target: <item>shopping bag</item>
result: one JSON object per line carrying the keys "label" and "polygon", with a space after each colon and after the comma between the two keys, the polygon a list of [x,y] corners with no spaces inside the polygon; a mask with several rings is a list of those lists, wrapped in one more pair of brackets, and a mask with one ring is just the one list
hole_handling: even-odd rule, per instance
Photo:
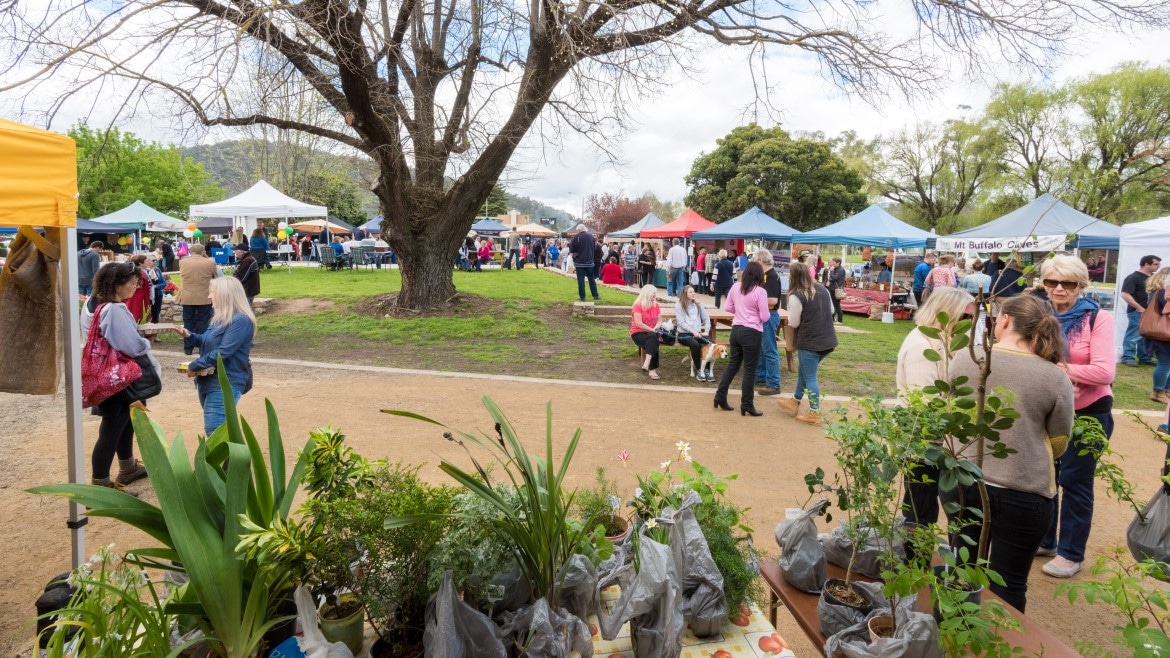
{"label": "shopping bag", "polygon": [[142,376],[142,369],[134,359],[114,349],[100,332],[100,314],[107,304],[103,304],[98,307],[91,323],[88,338],[83,350],[81,366],[83,408],[91,407],[102,402],[126,388],[129,384]]}

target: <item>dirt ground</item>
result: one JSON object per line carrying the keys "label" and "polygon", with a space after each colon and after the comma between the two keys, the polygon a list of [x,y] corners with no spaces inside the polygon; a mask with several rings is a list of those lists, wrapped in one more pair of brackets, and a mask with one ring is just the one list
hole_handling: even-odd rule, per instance
{"label": "dirt ground", "polygon": [[[446,478],[436,467],[441,457],[463,458],[435,426],[379,413],[384,408],[408,409],[463,429],[491,429],[479,398],[492,395],[533,448],[542,442],[545,402],[552,401],[556,442],[562,449],[575,427],[583,428],[583,438],[571,471],[572,485],[589,485],[596,466],[603,465],[625,490],[633,491],[636,473],[647,473],[675,454],[674,442],[689,441],[693,456],[719,474],[739,473],[731,490],[734,500],[749,507],[759,549],[776,552],[772,529],[787,508],[800,505],[807,497],[802,476],[820,466],[834,465],[831,444],[817,431],[794,421],[764,399],[762,418],[747,418],[712,410],[710,391],[686,387],[524,380],[476,375],[413,374],[375,368],[351,369],[259,359],[255,362],[256,389],[241,401],[241,412],[257,426],[263,425],[263,398],[274,401],[290,453],[303,444],[312,428],[331,424],[344,430],[361,455],[426,464],[421,471],[432,482]],[[5,454],[5,476],[0,486],[0,511],[4,531],[0,537],[0,608],[0,656],[30,655],[33,632],[34,600],[50,577],[69,569],[69,534],[64,524],[68,507],[62,500],[26,494],[26,487],[67,480],[63,400],[0,394],[0,454]],[[1037,559],[1029,593],[1029,615],[1070,643],[1086,640],[1108,645],[1116,620],[1105,611],[1053,596],[1058,582],[1042,574]],[[171,435],[182,432],[190,445],[203,425],[193,385],[172,370],[183,358],[178,351],[158,353],[169,373],[163,394],[151,404],[154,416]],[[1119,416],[1113,446],[1124,458],[1123,466],[1144,497],[1154,490],[1164,447],[1128,418]],[[1090,556],[1124,543],[1124,531],[1133,513],[1105,497],[1100,487]],[[99,544],[115,543],[124,550],[145,543],[145,537],[110,519],[93,519],[86,530],[87,555]],[[780,630],[800,657],[817,655],[784,611],[779,612]],[[97,431],[97,418],[87,415],[84,422],[87,458]],[[153,497],[148,480],[133,486],[147,498]],[[631,453],[625,468],[615,456],[623,449]]]}

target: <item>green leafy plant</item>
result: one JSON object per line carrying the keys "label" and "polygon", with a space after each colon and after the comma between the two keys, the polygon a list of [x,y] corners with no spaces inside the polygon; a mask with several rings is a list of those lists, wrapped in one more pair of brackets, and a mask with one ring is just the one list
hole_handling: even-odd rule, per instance
{"label": "green leafy plant", "polygon": [[[432,588],[430,556],[455,522],[453,505],[458,491],[455,487],[430,485],[418,477],[419,466],[378,464],[370,469],[368,485],[358,487],[354,496],[321,503],[315,509],[316,516],[322,520],[322,533],[330,543],[356,547],[361,554],[346,562],[346,573],[351,561],[357,560],[357,570],[351,575],[354,587],[377,634],[392,646],[395,655],[405,655],[421,641],[427,600],[438,587],[438,580]],[[426,517],[412,524],[387,527],[386,519],[406,517]]]}
{"label": "green leafy plant", "polygon": [[586,525],[599,524],[603,526],[605,535],[611,537],[619,535],[628,530],[628,523],[618,515],[622,502],[617,493],[616,482],[607,477],[604,467],[598,466],[595,475],[594,487],[577,490],[574,501],[574,512],[577,518]]}
{"label": "green leafy plant", "polygon": [[177,653],[188,645],[171,650],[170,633],[174,617],[164,612],[163,584],[150,581],[146,570],[123,559],[115,553],[113,545],[100,547],[90,561],[73,571],[68,582],[77,589],[64,609],[48,614],[58,619],[42,632],[47,635],[46,658],[116,656],[129,658],[166,656]]}
{"label": "green leafy plant", "polygon": [[315,595],[325,597],[327,605],[340,617],[349,616],[355,609],[340,605],[339,595],[342,591],[357,589],[351,567],[359,553],[357,545],[326,532],[326,523],[332,513],[331,506],[341,502],[354,500],[359,493],[373,484],[372,468],[385,462],[370,462],[354,452],[345,443],[345,434],[331,426],[311,431],[302,480],[308,496],[299,510],[300,520],[277,519],[265,528],[245,518],[240,520],[246,532],[236,549],[249,558],[263,560],[284,572],[291,583],[309,585]]}
{"label": "green leafy plant", "polygon": [[[1125,654],[1141,658],[1155,658],[1170,655],[1170,641],[1167,634],[1170,629],[1170,588],[1153,586],[1154,579],[1165,581],[1170,579],[1170,565],[1150,559],[1135,563],[1123,548],[1117,547],[1109,554],[1098,557],[1090,571],[1093,580],[1063,583],[1057,590],[1057,594],[1067,594],[1070,603],[1076,603],[1079,597],[1089,604],[1106,604],[1119,611],[1125,622],[1114,627],[1119,632],[1114,642],[1132,652]],[[1098,656],[1114,656],[1114,652],[1086,643],[1078,643],[1077,648],[1083,655]]]}
{"label": "green leafy plant", "polygon": [[[494,578],[508,570],[514,559],[515,549],[497,533],[493,531],[491,525],[500,513],[494,505],[471,491],[464,490],[454,496],[452,503],[452,516],[450,525],[428,556],[429,572],[427,586],[429,591],[437,591],[445,571],[452,571],[454,588],[464,593],[464,600],[484,611],[503,596],[502,588],[491,584]],[[494,488],[515,508],[520,507],[514,493],[506,484],[497,482]]]}
{"label": "green leafy plant", "polygon": [[639,485],[630,504],[652,538],[660,543],[669,543],[669,529],[657,521],[664,508],[679,509],[687,492],[694,491],[700,496],[701,504],[691,508],[707,542],[713,558],[724,580],[724,593],[729,609],[734,611],[750,600],[759,599],[762,591],[755,581],[756,572],[753,566],[757,557],[752,542],[753,529],[742,520],[748,509],[736,506],[728,496],[730,483],[738,478],[737,474],[719,476],[693,458],[688,443],[680,441],[675,444],[677,453],[674,459],[666,461],[645,477],[638,476]]}
{"label": "green leafy plant", "polygon": [[[474,465],[474,472],[469,472],[444,459],[439,468],[460,484],[496,508],[500,514],[492,519],[489,527],[502,540],[514,546],[516,560],[529,586],[529,601],[546,598],[553,609],[557,606],[560,590],[559,573],[568,560],[587,539],[588,533],[582,524],[570,524],[573,494],[564,490],[564,478],[580,441],[581,431],[576,429],[558,465],[553,449],[552,411],[550,402],[546,407],[546,426],[543,456],[528,453],[511,424],[490,397],[484,397],[483,403],[495,424],[495,439],[483,433],[479,436],[451,429],[443,436],[464,449]],[[499,489],[469,449],[469,444],[486,451],[507,479],[507,491]],[[432,520],[428,515],[412,515],[387,520],[387,529]],[[437,421],[406,411],[384,410],[384,412],[447,427]],[[604,546],[597,555],[604,560]]]}
{"label": "green leafy plant", "polygon": [[268,423],[268,462],[250,425],[238,415],[221,362],[217,368],[224,395],[226,423],[208,438],[201,438],[192,460],[180,435],[168,447],[163,429],[141,410],[132,410],[135,434],[160,505],[156,506],[114,489],[85,484],[64,484],[33,487],[31,493],[63,496],[88,508],[91,516],[111,517],[141,530],[162,546],[127,551],[127,558],[142,565],[186,572],[189,581],[165,608],[168,613],[192,615],[204,629],[212,652],[230,658],[248,658],[256,652],[266,631],[283,619],[270,619],[269,611],[276,595],[284,592],[288,585],[287,575],[257,559],[237,555],[235,549],[245,532],[241,518],[262,528],[287,518],[305,466],[306,450],[291,471],[286,473],[284,446],[274,406],[266,400]]}

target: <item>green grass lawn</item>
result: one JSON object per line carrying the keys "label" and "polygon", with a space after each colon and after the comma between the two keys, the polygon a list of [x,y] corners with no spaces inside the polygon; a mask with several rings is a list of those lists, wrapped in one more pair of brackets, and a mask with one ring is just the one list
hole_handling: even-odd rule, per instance
{"label": "green grass lawn", "polygon": [[[575,280],[531,269],[516,271],[455,272],[456,290],[496,300],[478,310],[452,316],[416,317],[405,315],[378,317],[355,310],[363,300],[399,290],[402,281],[397,270],[328,272],[313,268],[266,271],[262,277],[262,297],[323,300],[323,310],[261,315],[259,354],[277,356],[320,354],[318,347],[344,361],[382,365],[611,381],[645,381],[634,361],[636,349],[628,337],[628,323],[570,318],[568,308],[577,298]],[[822,390],[829,395],[892,397],[894,393],[894,372],[899,345],[914,325],[908,322],[885,324],[847,315],[845,324],[866,334],[840,333],[840,347],[821,364]],[[1158,406],[1149,399],[1152,369],[1119,366],[1114,388],[1118,408],[1154,409]],[[685,377],[689,368],[680,364],[685,351],[676,347],[663,349],[663,378],[671,384],[694,383]],[[602,304],[631,305],[634,296],[602,287]],[[790,388],[796,375],[784,371],[783,385]]]}

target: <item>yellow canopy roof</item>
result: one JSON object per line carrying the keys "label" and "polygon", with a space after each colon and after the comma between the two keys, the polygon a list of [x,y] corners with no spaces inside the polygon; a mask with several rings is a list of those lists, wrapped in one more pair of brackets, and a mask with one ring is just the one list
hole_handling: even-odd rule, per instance
{"label": "yellow canopy roof", "polygon": [[67,136],[2,119],[0,119],[0,153],[5,154],[0,160],[0,226],[17,226],[26,225],[48,227],[76,225],[78,202],[76,147],[74,141]]}

